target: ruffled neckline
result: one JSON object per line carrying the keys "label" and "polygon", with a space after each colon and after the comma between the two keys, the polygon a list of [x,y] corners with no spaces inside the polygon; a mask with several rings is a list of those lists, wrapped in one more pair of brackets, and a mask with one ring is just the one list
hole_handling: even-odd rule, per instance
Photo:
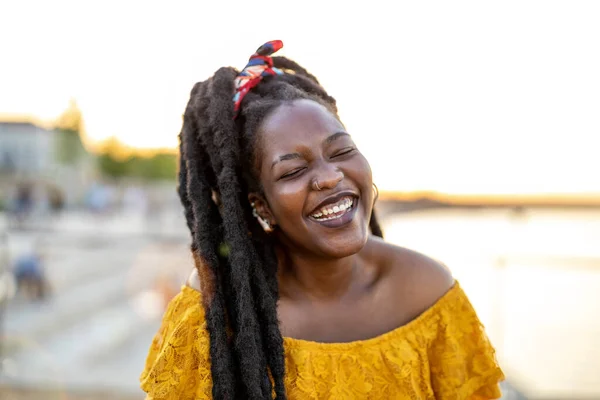
{"label": "ruffled neckline", "polygon": [[[369,347],[380,345],[387,342],[395,340],[410,333],[418,331],[423,327],[429,326],[430,320],[437,317],[440,310],[455,302],[456,297],[463,293],[458,281],[455,281],[452,287],[431,306],[411,321],[394,329],[371,338],[347,342],[320,342],[283,336],[284,344],[286,349],[312,349],[322,351],[334,350],[332,351],[347,350],[353,348]],[[201,309],[201,292],[186,285],[183,285],[181,291],[182,296],[195,299]]]}

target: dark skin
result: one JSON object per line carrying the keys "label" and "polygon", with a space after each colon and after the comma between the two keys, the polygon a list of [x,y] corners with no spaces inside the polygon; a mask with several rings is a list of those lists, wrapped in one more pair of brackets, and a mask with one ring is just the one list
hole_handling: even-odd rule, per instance
{"label": "dark skin", "polygon": [[[373,338],[408,323],[430,307],[453,286],[454,280],[444,265],[424,255],[386,242],[369,234],[368,225],[374,202],[371,168],[339,120],[323,106],[311,100],[297,100],[277,108],[264,120],[257,134],[255,173],[262,185],[262,193],[249,193],[249,201],[254,203],[259,215],[273,226],[278,243],[280,301],[277,308],[283,336],[319,342],[347,342]],[[312,218],[322,201],[341,192],[346,192],[353,198],[355,211],[351,220],[341,226],[327,227]],[[200,287],[197,274],[193,274],[188,284],[196,289]]]}

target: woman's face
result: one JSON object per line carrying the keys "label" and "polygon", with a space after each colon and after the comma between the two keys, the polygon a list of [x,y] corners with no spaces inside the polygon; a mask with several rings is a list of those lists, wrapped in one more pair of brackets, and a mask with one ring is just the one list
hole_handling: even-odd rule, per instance
{"label": "woman's face", "polygon": [[254,202],[260,215],[276,226],[275,234],[285,246],[323,257],[339,258],[355,254],[364,246],[368,237],[368,225],[372,211],[374,198],[371,169],[366,159],[359,151],[342,124],[323,106],[311,100],[299,100],[278,107],[264,120],[258,131],[257,154],[261,156],[257,161],[259,179],[265,195],[251,194],[249,199]]}

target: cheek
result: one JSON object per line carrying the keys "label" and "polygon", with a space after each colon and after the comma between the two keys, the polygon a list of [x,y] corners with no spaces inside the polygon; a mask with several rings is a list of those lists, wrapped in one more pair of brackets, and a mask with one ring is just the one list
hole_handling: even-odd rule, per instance
{"label": "cheek", "polygon": [[372,185],[372,171],[370,165],[365,157],[360,153],[346,168],[346,173],[347,177],[351,179],[364,190],[369,189]]}
{"label": "cheek", "polygon": [[369,163],[365,156],[361,153],[360,156],[360,160],[362,164],[366,174],[372,179],[372,171]]}
{"label": "cheek", "polygon": [[272,193],[270,201],[271,209],[277,221],[280,225],[285,225],[288,220],[295,222],[298,217],[302,217],[303,213],[304,204],[307,194],[306,195],[307,185],[303,180],[296,180],[298,181],[289,182],[279,185]]}

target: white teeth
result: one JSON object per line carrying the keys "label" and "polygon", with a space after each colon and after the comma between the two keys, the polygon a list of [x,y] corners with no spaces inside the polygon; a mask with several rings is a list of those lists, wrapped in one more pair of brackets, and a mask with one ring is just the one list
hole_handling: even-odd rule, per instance
{"label": "white teeth", "polygon": [[[353,199],[351,198],[345,200],[340,204],[327,209],[322,209],[316,213],[311,215],[312,217],[321,221],[325,221],[339,218],[343,215],[345,211],[350,209],[353,204]],[[342,214],[334,216],[332,214],[336,214],[342,212]],[[327,217],[323,217],[329,215],[333,216]]]}

